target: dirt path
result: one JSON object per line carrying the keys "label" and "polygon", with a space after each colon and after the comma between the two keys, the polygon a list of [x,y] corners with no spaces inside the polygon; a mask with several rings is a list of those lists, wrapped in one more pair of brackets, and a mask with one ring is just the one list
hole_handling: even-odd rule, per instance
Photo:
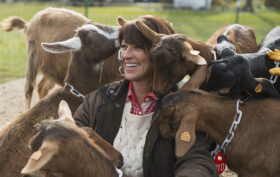
{"label": "dirt path", "polygon": [[[0,84],[0,129],[1,129],[26,110],[25,107],[24,86],[25,82],[25,78],[20,78],[22,79],[19,79],[2,84]],[[37,103],[39,99],[36,88],[35,90],[34,88],[33,95],[31,105],[31,106]],[[37,80],[38,81],[41,77],[39,76]]]}
{"label": "dirt path", "polygon": [[[22,79],[20,79],[5,83],[0,85],[0,129],[4,127],[6,125],[11,121],[17,117],[17,116],[25,111],[24,87],[25,80],[23,77]],[[36,92],[33,96],[34,97],[32,101],[34,101],[31,103],[34,103],[38,101],[38,96]]]}

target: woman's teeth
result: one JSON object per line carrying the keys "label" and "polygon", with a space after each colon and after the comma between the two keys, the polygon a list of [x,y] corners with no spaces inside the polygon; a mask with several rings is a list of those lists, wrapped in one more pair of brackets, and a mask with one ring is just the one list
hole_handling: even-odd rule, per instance
{"label": "woman's teeth", "polygon": [[126,64],[126,67],[135,67],[139,65],[140,64]]}

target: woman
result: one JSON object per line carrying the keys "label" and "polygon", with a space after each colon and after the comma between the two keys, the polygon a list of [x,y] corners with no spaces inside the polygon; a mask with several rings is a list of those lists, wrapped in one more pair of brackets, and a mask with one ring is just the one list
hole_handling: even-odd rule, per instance
{"label": "woman", "polygon": [[[152,91],[153,73],[153,67],[149,57],[149,51],[152,45],[140,32],[135,25],[135,20],[131,21],[126,21],[120,18],[119,22],[122,26],[119,33],[119,40],[121,47],[122,70],[124,73],[124,80],[108,84],[89,94],[85,99],[83,104],[79,107],[74,116],[77,125],[91,127],[118,150],[121,152],[124,158],[124,165],[122,169],[125,174],[137,177],[162,177],[185,176],[217,176],[213,159],[209,153],[205,135],[201,133],[196,134],[197,138],[195,144],[183,158],[175,159],[174,139],[165,139],[159,135],[159,127],[158,123],[159,113],[159,101]],[[136,20],[141,20],[150,28],[159,33],[170,34],[175,32],[169,22],[153,16],[148,15],[140,17]]]}

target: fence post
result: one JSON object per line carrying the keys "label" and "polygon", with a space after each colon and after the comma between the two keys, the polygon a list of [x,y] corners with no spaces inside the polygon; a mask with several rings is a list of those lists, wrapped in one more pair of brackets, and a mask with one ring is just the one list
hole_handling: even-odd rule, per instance
{"label": "fence post", "polygon": [[239,21],[239,13],[240,5],[240,1],[238,0],[236,0],[236,14],[235,23],[237,23],[238,25]]}
{"label": "fence post", "polygon": [[85,10],[85,15],[88,19],[88,0],[84,0]]}

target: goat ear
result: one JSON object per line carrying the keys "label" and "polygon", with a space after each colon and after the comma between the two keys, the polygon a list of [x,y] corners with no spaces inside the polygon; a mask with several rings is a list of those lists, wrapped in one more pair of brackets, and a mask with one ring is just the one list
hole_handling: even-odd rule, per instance
{"label": "goat ear", "polygon": [[137,19],[136,24],[136,25],[140,32],[148,39],[154,43],[158,43],[164,35],[165,34],[161,34],[157,33],[151,29],[146,25],[143,23],[145,22],[139,21]]}
{"label": "goat ear", "polygon": [[41,146],[38,151],[35,151],[30,157],[27,163],[20,173],[25,174],[30,174],[41,169],[46,165],[47,165],[50,160],[57,154],[58,154],[58,145],[56,142],[44,141],[43,142]]}
{"label": "goat ear", "polygon": [[65,41],[50,43],[41,43],[43,49],[48,52],[57,54],[60,53],[64,53],[73,51],[77,51],[81,49],[82,47],[82,43],[79,37],[74,37]]}
{"label": "goat ear", "polygon": [[192,113],[184,115],[182,119],[181,120],[180,125],[177,131],[175,138],[175,153],[177,158],[181,157],[191,148],[195,141],[196,136],[195,133],[195,124],[198,114],[197,112],[192,112]]}
{"label": "goat ear", "polygon": [[200,52],[196,50],[193,50],[192,46],[187,42],[184,42],[183,45],[183,49],[182,54],[183,58],[184,58],[188,61],[192,62],[197,65],[206,65],[207,63],[205,59],[199,55]]}
{"label": "goat ear", "polygon": [[59,105],[59,109],[58,111],[59,117],[64,119],[64,120],[75,124],[75,122],[72,116],[72,115],[71,111],[66,101],[62,100],[61,101]]}
{"label": "goat ear", "polygon": [[127,23],[127,19],[126,21],[123,17],[119,16],[117,19],[118,22],[120,26],[122,26],[126,24]]}

